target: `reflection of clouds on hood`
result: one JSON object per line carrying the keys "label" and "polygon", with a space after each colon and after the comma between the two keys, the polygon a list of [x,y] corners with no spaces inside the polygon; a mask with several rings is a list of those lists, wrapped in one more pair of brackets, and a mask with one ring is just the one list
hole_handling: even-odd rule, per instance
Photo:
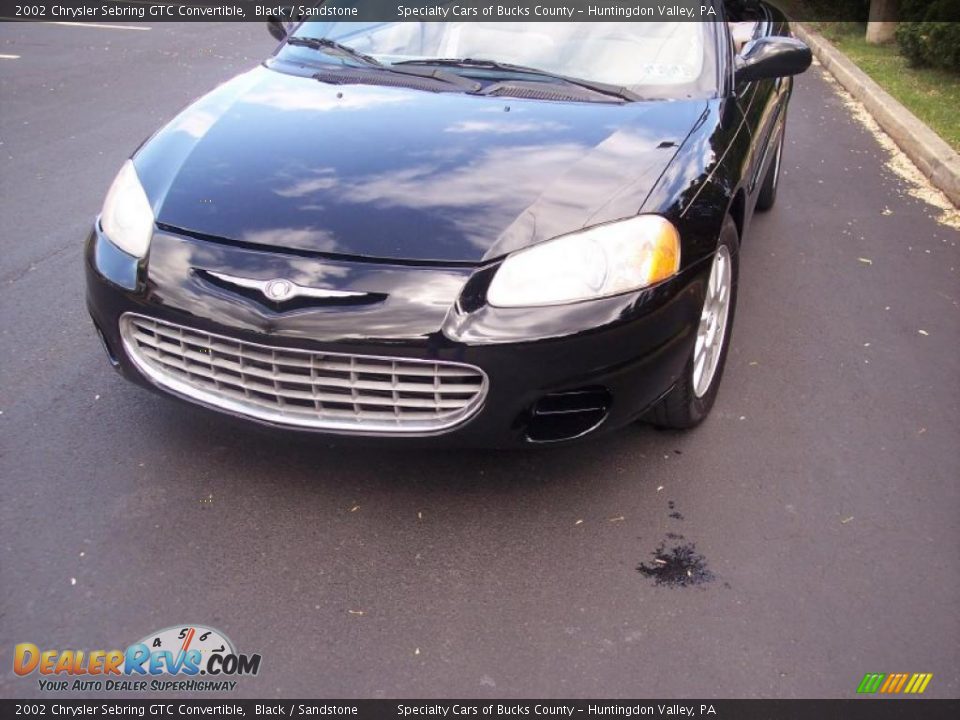
{"label": "reflection of clouds on hood", "polygon": [[[196,244],[192,245],[184,242],[176,242],[162,241],[163,262],[150,263],[147,271],[151,281],[162,287],[177,287],[180,283],[182,278],[189,275],[189,268],[209,262],[214,254],[201,245]],[[156,248],[152,252],[159,252]]]}
{"label": "reflection of clouds on hood", "polygon": [[249,231],[243,234],[241,240],[248,243],[261,245],[281,247],[302,248],[323,252],[332,252],[337,248],[337,243],[333,234],[329,230],[309,228],[280,228]]}
{"label": "reflection of clouds on hood", "polygon": [[174,132],[183,132],[197,139],[202,138],[215,123],[219,117],[212,112],[207,110],[194,110],[184,113],[177,117],[168,127],[169,131]]}
{"label": "reflection of clouds on hood", "polygon": [[273,191],[278,196],[292,198],[301,198],[323,190],[329,190],[337,186],[338,182],[335,168],[321,168],[314,170],[309,170],[306,174],[312,176],[293,181],[286,185]]}
{"label": "reflection of clouds on hood", "polygon": [[[423,162],[411,167],[358,177],[342,185],[343,196],[355,203],[368,203],[374,206],[415,208],[436,213],[455,226],[478,247],[489,247],[497,237],[491,256],[520,247],[533,239],[534,234],[543,239],[579,228],[592,216],[622,194],[630,196],[629,188],[636,183],[649,183],[662,171],[663,163],[646,163],[646,173],[629,160],[642,158],[654,148],[653,135],[642,131],[622,131],[613,134],[593,148],[574,143],[497,147],[488,149],[462,163]],[[630,207],[610,209],[625,216],[636,212],[640,203]],[[663,162],[671,156],[664,153]]]}
{"label": "reflection of clouds on hood", "polygon": [[448,307],[458,296],[466,281],[466,277],[439,273],[430,274],[424,273],[418,273],[414,275],[406,274],[398,276],[399,282],[388,288],[391,295],[395,295],[403,298],[404,302],[418,305]]}
{"label": "reflection of clouds on hood", "polygon": [[318,287],[332,279],[343,279],[350,275],[350,268],[342,265],[324,263],[319,266],[313,264],[290,269],[284,276],[296,283],[308,287]]}
{"label": "reflection of clouds on hood", "polygon": [[484,248],[503,231],[503,212],[520,214],[532,198],[541,194],[551,182],[559,179],[588,149],[576,143],[561,144],[490,148],[465,163],[446,168],[430,163],[360,177],[351,181],[343,193],[351,202],[390,207],[394,206],[432,210],[454,225],[473,242]]}
{"label": "reflection of clouds on hood", "polygon": [[573,143],[490,148],[465,163],[446,168],[426,163],[416,166],[359,177],[350,184],[348,197],[357,202],[420,208],[470,208],[479,205],[515,205],[518,200],[539,194],[546,184],[546,178],[557,178],[587,151],[584,146]]}
{"label": "reflection of clouds on hood", "polygon": [[255,70],[238,76],[223,84],[176,116],[165,130],[172,133],[181,132],[195,139],[201,139],[229,109],[236,99],[259,82],[261,75]]}
{"label": "reflection of clouds on hood", "polygon": [[553,132],[566,130],[568,126],[552,121],[527,121],[515,122],[477,120],[473,121],[461,121],[447,127],[443,132],[454,133],[477,133],[510,134],[538,132]]}
{"label": "reflection of clouds on hood", "polygon": [[322,112],[364,109],[407,102],[411,100],[411,95],[396,91],[365,88],[361,91],[348,89],[341,92],[342,97],[338,98],[336,93],[318,81],[314,87],[301,87],[291,88],[280,85],[265,84],[241,97],[239,103],[260,105],[283,111],[318,111]]}

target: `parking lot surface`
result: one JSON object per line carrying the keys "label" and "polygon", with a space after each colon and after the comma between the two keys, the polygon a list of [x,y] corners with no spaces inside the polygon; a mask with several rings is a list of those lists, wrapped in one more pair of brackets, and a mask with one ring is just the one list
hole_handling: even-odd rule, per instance
{"label": "parking lot surface", "polygon": [[[888,166],[888,155],[816,68],[797,80],[778,206],[757,219],[743,245],[739,305],[723,386],[711,418],[689,434],[662,433],[640,426],[576,446],[527,452],[385,450],[267,431],[144,392],[109,369],[84,307],[81,245],[113,175],[142,140],[190,100],[264,58],[274,45],[262,24],[156,25],[147,30],[9,23],[0,25],[0,572],[0,695],[39,695],[36,678],[18,678],[10,671],[13,644],[96,649],[123,647],[162,627],[197,622],[223,630],[243,652],[263,655],[261,674],[238,684],[239,696],[295,697],[851,697],[865,672],[933,672],[926,696],[955,698],[960,692],[960,441],[960,236]],[[671,557],[666,576],[654,557]]]}

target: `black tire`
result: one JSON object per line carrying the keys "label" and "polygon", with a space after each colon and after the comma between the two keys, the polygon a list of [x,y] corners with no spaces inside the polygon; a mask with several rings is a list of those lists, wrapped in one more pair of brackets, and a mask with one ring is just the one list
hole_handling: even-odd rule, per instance
{"label": "black tire", "polygon": [[644,419],[656,427],[664,429],[689,429],[699,424],[709,413],[715,401],[722,376],[729,345],[736,306],[739,263],[739,234],[734,220],[729,215],[725,218],[721,231],[718,246],[726,246],[730,259],[730,302],[716,368],[705,392],[700,396],[696,395],[694,381],[694,348],[680,378],[672,389],[649,411]]}
{"label": "black tire", "polygon": [[782,155],[785,139],[785,129],[780,135],[776,150],[769,167],[760,190],[756,204],[756,209],[762,211],[766,211],[772,208],[776,202],[780,171],[782,162]]}

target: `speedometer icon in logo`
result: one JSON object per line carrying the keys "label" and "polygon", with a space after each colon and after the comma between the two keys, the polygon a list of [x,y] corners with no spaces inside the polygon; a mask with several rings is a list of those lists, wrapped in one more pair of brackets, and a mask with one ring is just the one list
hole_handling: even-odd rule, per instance
{"label": "speedometer icon in logo", "polygon": [[146,636],[140,642],[148,647],[151,652],[168,651],[175,656],[192,651],[200,651],[201,660],[196,664],[200,667],[206,667],[211,656],[215,654],[224,655],[237,655],[234,647],[230,640],[218,630],[201,625],[181,625],[169,627]]}

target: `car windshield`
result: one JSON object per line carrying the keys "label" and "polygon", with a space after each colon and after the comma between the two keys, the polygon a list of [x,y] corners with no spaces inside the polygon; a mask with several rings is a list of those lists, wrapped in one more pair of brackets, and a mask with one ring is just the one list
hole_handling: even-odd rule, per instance
{"label": "car windshield", "polygon": [[[709,24],[693,22],[594,22],[572,23],[546,22],[395,22],[373,23],[334,22],[305,22],[296,30],[295,37],[329,39],[371,57],[386,65],[416,61],[465,59],[490,61],[533,68],[553,74],[630,89],[645,98],[680,98],[710,96],[716,91],[716,76]],[[314,50],[304,45],[288,45],[283,51],[284,58],[313,63],[308,57]],[[452,68],[458,72],[501,79],[511,73],[503,69]],[[324,61],[349,63],[349,58],[330,54]]]}

